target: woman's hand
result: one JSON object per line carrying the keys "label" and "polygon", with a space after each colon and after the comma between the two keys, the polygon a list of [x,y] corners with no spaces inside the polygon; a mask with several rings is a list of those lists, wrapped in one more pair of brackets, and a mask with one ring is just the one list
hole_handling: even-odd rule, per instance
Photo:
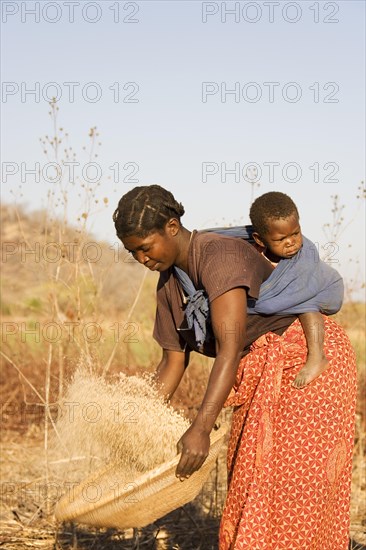
{"label": "woman's hand", "polygon": [[178,442],[177,447],[178,450],[181,454],[180,460],[176,469],[176,476],[182,481],[201,467],[209,454],[210,442],[209,433],[199,428],[192,424],[188,430],[186,431]]}

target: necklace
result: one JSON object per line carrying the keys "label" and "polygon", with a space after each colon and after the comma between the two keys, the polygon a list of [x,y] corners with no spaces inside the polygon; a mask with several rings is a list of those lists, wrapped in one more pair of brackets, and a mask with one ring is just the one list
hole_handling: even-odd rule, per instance
{"label": "necklace", "polygon": [[[178,288],[181,295],[182,301],[185,306],[188,302],[188,298],[189,298],[184,291],[180,283],[178,281]],[[187,251],[187,265],[188,263],[188,256],[189,250],[193,236],[194,232],[194,230],[191,232],[188,244]]]}

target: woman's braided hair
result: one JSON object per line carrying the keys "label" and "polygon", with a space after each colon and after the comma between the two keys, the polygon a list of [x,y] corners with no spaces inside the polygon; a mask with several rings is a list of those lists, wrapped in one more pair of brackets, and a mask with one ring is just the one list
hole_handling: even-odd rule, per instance
{"label": "woman's braided hair", "polygon": [[139,186],[126,193],[120,200],[118,206],[113,215],[117,236],[121,239],[133,235],[143,238],[152,233],[162,231],[167,221],[172,218],[180,219],[184,214],[185,210],[182,204],[176,201],[172,193],[158,185],[151,185],[149,186]]}
{"label": "woman's braided hair", "polygon": [[299,216],[297,208],[295,204],[289,196],[281,192],[276,192],[274,191],[263,194],[254,201],[250,209],[250,218],[255,232],[262,236],[268,233],[268,223],[270,220],[285,219],[293,215]]}

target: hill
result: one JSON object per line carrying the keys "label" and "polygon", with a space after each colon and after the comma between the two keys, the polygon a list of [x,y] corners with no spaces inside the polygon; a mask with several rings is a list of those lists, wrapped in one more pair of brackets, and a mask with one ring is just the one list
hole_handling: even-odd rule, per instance
{"label": "hill", "polygon": [[[1,310],[3,314],[21,317],[37,312],[48,313],[48,303],[52,290],[57,286],[58,315],[70,319],[81,318],[83,314],[95,312],[96,308],[104,312],[123,312],[129,307],[143,270],[124,250],[122,244],[114,246],[98,241],[84,229],[73,227],[60,220],[49,220],[46,210],[28,213],[23,206],[18,208],[2,205],[1,210],[2,274],[2,292]],[[111,233],[114,227],[111,221]]]}

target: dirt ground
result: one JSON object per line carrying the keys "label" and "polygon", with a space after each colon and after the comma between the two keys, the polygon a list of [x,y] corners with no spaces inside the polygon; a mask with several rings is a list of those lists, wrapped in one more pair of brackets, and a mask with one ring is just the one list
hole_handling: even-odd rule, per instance
{"label": "dirt ground", "polygon": [[[142,549],[161,550],[218,550],[217,537],[221,512],[225,497],[226,479],[223,478],[225,470],[225,448],[221,453],[216,467],[205,484],[202,491],[194,501],[180,508],[142,529],[130,529],[122,532],[114,529],[98,529],[70,524],[57,525],[52,516],[53,507],[59,495],[52,477],[52,469],[48,473],[48,483],[45,477],[43,457],[44,453],[42,432],[39,427],[34,427],[21,437],[16,432],[3,434],[1,473],[1,524],[0,547],[9,550],[37,549],[44,550],[134,550]],[[366,550],[365,516],[366,506],[365,464],[356,447],[355,451],[351,509],[350,550]]]}

